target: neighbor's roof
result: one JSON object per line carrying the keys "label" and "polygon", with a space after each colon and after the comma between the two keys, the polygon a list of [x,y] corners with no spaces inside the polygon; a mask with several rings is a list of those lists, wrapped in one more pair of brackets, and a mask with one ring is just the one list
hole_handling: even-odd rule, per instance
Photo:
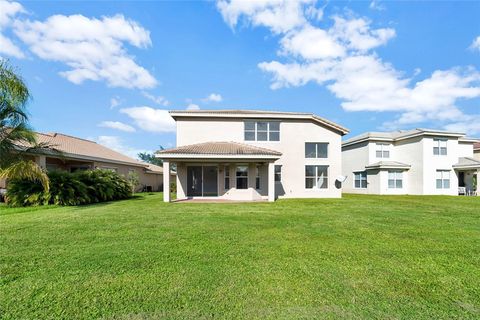
{"label": "neighbor's roof", "polygon": [[190,157],[199,158],[253,158],[278,159],[282,154],[277,151],[259,147],[236,142],[205,142],[207,143],[202,143],[182,146],[175,148],[163,150],[156,153],[158,158],[192,158]]}
{"label": "neighbor's roof", "polygon": [[464,137],[465,135],[464,133],[448,131],[428,129],[420,128],[409,130],[402,130],[387,132],[367,132],[344,141],[341,146],[346,146],[370,140],[390,142],[398,141],[414,137],[426,135],[433,136],[456,137],[465,142],[474,142],[479,140]]}
{"label": "neighbor's roof", "polygon": [[480,150],[480,142],[476,143],[474,145],[474,150]]}
{"label": "neighbor's roof", "polygon": [[412,166],[407,164],[395,161],[381,161],[366,166],[365,168],[368,169],[403,169],[407,170]]}
{"label": "neighbor's roof", "polygon": [[[108,148],[93,141],[58,133],[36,133],[37,143],[46,143],[52,148],[62,152],[65,158],[70,158],[94,161],[100,161],[138,166],[147,168],[148,164],[139,161],[124,155]],[[31,147],[26,143],[17,143],[20,148],[26,148]],[[50,153],[52,152],[45,148],[45,153]]]}
{"label": "neighbor's roof", "polygon": [[255,110],[242,110],[228,109],[226,110],[175,110],[169,111],[170,115],[175,119],[182,117],[208,117],[231,118],[273,119],[296,119],[311,120],[339,132],[343,135],[350,133],[348,129],[336,123],[311,113],[289,112]]}
{"label": "neighbor's roof", "polygon": [[453,168],[460,169],[480,169],[480,161],[470,157],[461,157],[460,159],[459,157],[459,162],[457,164],[453,165]]}

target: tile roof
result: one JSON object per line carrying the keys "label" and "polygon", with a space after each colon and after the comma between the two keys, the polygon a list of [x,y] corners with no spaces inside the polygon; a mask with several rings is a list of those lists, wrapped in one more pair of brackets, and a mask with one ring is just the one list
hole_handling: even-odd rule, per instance
{"label": "tile roof", "polygon": [[312,113],[292,112],[275,111],[255,110],[223,109],[225,110],[175,110],[169,111],[171,115],[174,119],[178,117],[240,117],[238,118],[246,117],[250,118],[291,119],[309,119],[340,132],[343,136],[349,132],[348,129],[336,123],[319,116]]}
{"label": "tile roof", "polygon": [[[36,133],[37,143],[45,143],[63,153],[65,157],[77,158],[101,161],[127,164],[136,166],[147,167],[147,164],[134,159],[117,152],[97,143],[92,141],[58,133]],[[21,148],[27,148],[30,146],[23,142],[17,144]],[[46,148],[45,153],[50,152]]]}
{"label": "tile roof", "polygon": [[452,166],[455,168],[476,168],[480,169],[480,161],[476,159],[469,157],[460,157],[459,160],[459,162]]}
{"label": "tile roof", "polygon": [[380,161],[366,166],[367,169],[372,169],[393,168],[404,169],[408,169],[412,166],[407,164],[395,161]]}
{"label": "tile roof", "polygon": [[429,129],[421,128],[409,130],[402,130],[387,132],[367,132],[343,141],[342,145],[346,145],[359,142],[370,140],[378,140],[395,141],[400,140],[411,137],[422,135],[429,135],[448,136],[463,137],[466,135],[463,133],[440,130]]}
{"label": "tile roof", "polygon": [[156,152],[160,157],[168,155],[208,155],[231,156],[281,156],[282,154],[277,151],[241,143],[235,142],[208,142],[204,143],[194,144],[160,151]]}

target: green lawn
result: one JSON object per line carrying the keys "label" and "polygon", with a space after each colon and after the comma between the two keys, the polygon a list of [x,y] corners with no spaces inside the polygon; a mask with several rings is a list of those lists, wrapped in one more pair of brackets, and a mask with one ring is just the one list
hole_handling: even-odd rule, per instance
{"label": "green lawn", "polygon": [[480,198],[466,197],[365,196],[347,195],[342,199],[281,200],[274,203],[222,204],[163,203],[161,193],[118,202],[80,207],[54,207],[30,209],[11,209],[0,206],[0,319],[39,319],[82,318],[124,319],[265,318],[277,319],[340,318],[425,319],[480,318]]}

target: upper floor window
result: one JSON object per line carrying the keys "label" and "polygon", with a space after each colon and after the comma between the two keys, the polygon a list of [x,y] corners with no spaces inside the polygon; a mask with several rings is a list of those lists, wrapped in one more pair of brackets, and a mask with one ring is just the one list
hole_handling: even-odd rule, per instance
{"label": "upper floor window", "polygon": [[305,187],[308,189],[313,189],[315,188],[320,189],[324,189],[328,188],[328,166],[322,166],[307,165],[305,168]]}
{"label": "upper floor window", "polygon": [[376,143],[376,157],[379,158],[390,158],[390,145],[386,143]]}
{"label": "upper floor window", "polygon": [[433,149],[433,154],[436,155],[447,155],[447,139],[435,139],[433,140],[434,144]]}
{"label": "upper floor window", "polygon": [[244,137],[245,141],[280,141],[280,122],[276,121],[269,122],[259,121],[245,121],[244,133]]}
{"label": "upper floor window", "polygon": [[327,158],[328,156],[328,143],[305,143],[305,157],[308,158]]}
{"label": "upper floor window", "polygon": [[388,188],[391,189],[402,189],[403,187],[403,172],[401,171],[388,171]]}
{"label": "upper floor window", "polygon": [[363,189],[367,188],[367,172],[365,171],[361,172],[354,173],[354,187]]}
{"label": "upper floor window", "polygon": [[450,189],[450,171],[446,170],[437,170],[436,173],[436,188],[439,189]]}

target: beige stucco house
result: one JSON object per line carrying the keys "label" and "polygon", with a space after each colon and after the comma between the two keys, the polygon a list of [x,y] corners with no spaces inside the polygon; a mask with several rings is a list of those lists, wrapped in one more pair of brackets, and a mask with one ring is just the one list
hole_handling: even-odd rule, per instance
{"label": "beige stucco house", "polygon": [[[61,152],[61,154],[50,152],[47,148],[40,153],[30,154],[27,156],[48,171],[57,170],[62,170],[72,172],[79,170],[98,169],[105,169],[114,171],[126,177],[131,172],[137,172],[140,182],[137,191],[141,191],[145,186],[147,190],[158,191],[163,190],[163,168],[158,166],[141,162],[92,141],[58,133],[36,133],[37,143],[45,143]],[[0,188],[6,188],[6,181],[0,179]],[[25,148],[25,145],[19,144],[18,148]]]}
{"label": "beige stucco house", "polygon": [[[313,114],[307,113],[279,112],[244,110],[194,110],[190,111],[170,111],[171,116],[176,120],[177,147],[159,152],[156,156],[164,160],[164,171],[174,164],[177,168],[177,198],[216,198],[234,200],[266,200],[273,201],[277,198],[341,197],[341,186],[337,179],[341,174],[341,137],[349,132],[346,128]],[[169,175],[164,175],[164,185],[169,183]],[[164,192],[164,201],[170,201],[170,195]]]}
{"label": "beige stucco house", "polygon": [[342,159],[343,175],[347,177],[343,187],[344,192],[351,193],[380,194],[450,195],[467,194],[473,194],[475,190],[479,190],[479,178],[474,186],[474,175],[480,176],[480,159],[475,159],[473,145],[479,140],[467,138],[462,133],[423,129],[416,129],[407,131],[381,132],[369,132],[344,141],[342,145]]}

